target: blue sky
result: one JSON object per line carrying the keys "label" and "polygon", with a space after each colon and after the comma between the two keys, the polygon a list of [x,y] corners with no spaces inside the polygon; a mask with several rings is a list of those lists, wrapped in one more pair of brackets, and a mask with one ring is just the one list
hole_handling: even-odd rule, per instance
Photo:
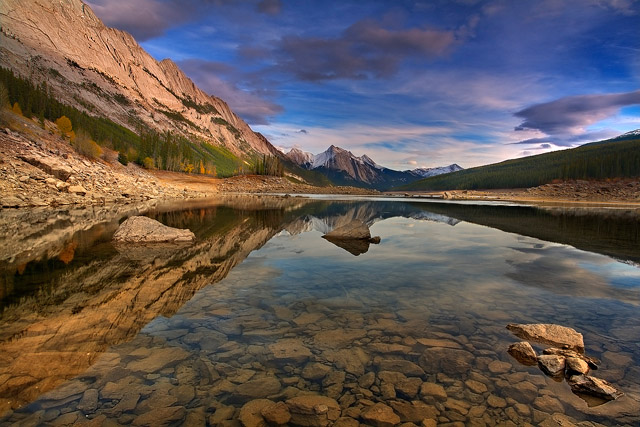
{"label": "blue sky", "polygon": [[334,144],[359,155],[367,154],[380,164],[398,170],[454,164],[469,167],[575,146],[640,128],[640,0],[443,0],[419,1],[345,0],[341,1],[271,0],[92,0],[87,2],[106,24],[130,32],[156,59],[171,58],[204,90],[223,99],[256,130],[267,136],[274,145],[287,149],[295,146],[315,154]]}

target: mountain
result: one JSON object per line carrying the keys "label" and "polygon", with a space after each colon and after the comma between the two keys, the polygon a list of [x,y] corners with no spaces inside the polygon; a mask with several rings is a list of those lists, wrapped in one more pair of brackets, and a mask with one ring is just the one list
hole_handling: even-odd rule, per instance
{"label": "mountain", "polygon": [[367,155],[357,156],[347,150],[331,145],[327,150],[316,155],[301,150],[297,148],[293,148],[286,154],[286,158],[302,168],[319,172],[326,176],[335,184],[374,188],[380,190],[385,190],[392,187],[415,181],[425,176],[424,173],[431,173],[430,176],[462,169],[456,164],[439,168],[398,171],[380,166]]}
{"label": "mountain", "polygon": [[47,1],[3,0],[0,4],[0,65],[42,86],[58,100],[89,115],[105,118],[136,133],[150,130],[161,134],[168,131],[189,141],[193,153],[191,161],[220,157],[220,149],[225,157],[236,157],[236,164],[243,164],[240,160],[259,155],[276,155],[277,151],[265,138],[257,134],[220,99],[204,92],[194,84],[172,60],[156,61],[126,32],[105,26],[88,5],[79,0]]}
{"label": "mountain", "polygon": [[414,169],[410,171],[424,178],[459,171],[464,169],[455,163],[448,166],[431,168],[420,168]]}
{"label": "mountain", "polygon": [[635,130],[611,139],[591,143],[570,149],[541,154],[468,169],[443,175],[423,179],[396,188],[400,190],[436,191],[462,189],[491,189],[528,188],[550,183],[555,180],[582,180],[627,178],[640,177],[640,130]]}

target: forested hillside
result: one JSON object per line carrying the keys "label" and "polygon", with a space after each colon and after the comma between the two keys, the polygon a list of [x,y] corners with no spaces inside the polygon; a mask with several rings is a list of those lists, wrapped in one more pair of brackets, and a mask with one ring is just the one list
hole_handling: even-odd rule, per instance
{"label": "forested hillside", "polygon": [[[6,69],[0,67],[0,91],[15,111],[29,118],[40,121],[44,125],[44,120],[55,121],[63,117],[69,118],[73,134],[87,133],[99,146],[118,151],[120,161],[124,163],[132,161],[146,167],[174,171],[203,174],[223,177],[246,173],[273,174],[282,175],[282,167],[279,159],[257,155],[253,158],[242,160],[224,147],[213,145],[196,137],[192,140],[181,135],[170,132],[160,133],[147,127],[143,123],[132,121],[131,125],[137,133],[106,118],[91,115],[74,106],[66,105],[54,98],[45,84],[36,85]],[[91,111],[91,104],[81,104],[82,109]],[[265,162],[275,166],[265,168]]]}
{"label": "forested hillside", "polygon": [[537,155],[469,169],[424,179],[398,188],[402,190],[435,190],[475,189],[524,188],[537,186],[559,180],[624,178],[640,176],[640,139],[615,139],[587,144],[576,148]]}

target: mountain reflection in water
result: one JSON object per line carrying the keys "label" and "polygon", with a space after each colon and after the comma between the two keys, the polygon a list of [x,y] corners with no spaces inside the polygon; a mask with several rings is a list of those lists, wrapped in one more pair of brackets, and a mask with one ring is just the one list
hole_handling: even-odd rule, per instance
{"label": "mountain reflection in water", "polygon": [[[277,197],[229,197],[218,200],[178,206],[143,206],[111,211],[71,213],[67,211],[25,213],[23,220],[34,226],[11,227],[20,211],[0,211],[0,245],[1,303],[4,309],[0,323],[0,411],[14,409],[33,401],[42,394],[83,373],[110,347],[140,338],[139,332],[146,326],[172,317],[205,286],[222,280],[237,265],[276,236],[296,236],[311,233],[303,246],[287,256],[294,260],[329,251],[319,236],[356,218],[373,227],[391,227],[374,252],[402,246],[403,233],[398,233],[391,218],[405,218],[402,227],[425,221],[458,228],[466,222],[482,225],[523,236],[518,247],[506,245],[503,276],[532,288],[565,296],[604,299],[636,305],[640,302],[638,275],[621,281],[620,275],[604,276],[597,266],[607,264],[602,256],[586,253],[566,259],[565,247],[532,240],[555,242],[634,263],[640,262],[638,213],[634,211],[547,210],[512,206],[486,206],[440,203],[413,203],[394,201],[351,201],[345,202]],[[173,227],[192,229],[198,239],[192,246],[114,247],[109,238],[125,217],[141,212]],[[389,280],[393,283],[410,273],[389,265]],[[447,242],[425,239],[420,250],[428,255],[432,244],[443,245]],[[433,275],[446,274],[447,260],[442,260]],[[457,248],[460,259],[480,255]],[[594,266],[598,271],[583,268],[584,263]],[[343,258],[351,256],[336,247]],[[469,247],[477,245],[479,241],[469,240]],[[402,262],[389,255],[390,263]],[[312,275],[318,266],[309,266]]]}

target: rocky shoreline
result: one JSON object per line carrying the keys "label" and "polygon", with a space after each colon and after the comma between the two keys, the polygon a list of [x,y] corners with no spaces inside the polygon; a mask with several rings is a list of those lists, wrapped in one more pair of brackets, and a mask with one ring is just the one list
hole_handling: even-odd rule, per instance
{"label": "rocky shoreline", "polygon": [[225,193],[279,193],[378,194],[378,191],[349,187],[320,187],[292,182],[286,178],[266,176],[238,176],[225,179],[160,171],[146,170],[132,163],[125,166],[119,163],[115,152],[106,150],[101,159],[88,159],[75,152],[68,142],[60,138],[54,131],[50,122],[45,130],[29,120],[17,117],[13,127],[21,126],[20,132],[6,128],[0,130],[0,208],[9,208],[72,205],[102,205],[116,203],[129,203],[147,200],[160,200],[206,198]]}

